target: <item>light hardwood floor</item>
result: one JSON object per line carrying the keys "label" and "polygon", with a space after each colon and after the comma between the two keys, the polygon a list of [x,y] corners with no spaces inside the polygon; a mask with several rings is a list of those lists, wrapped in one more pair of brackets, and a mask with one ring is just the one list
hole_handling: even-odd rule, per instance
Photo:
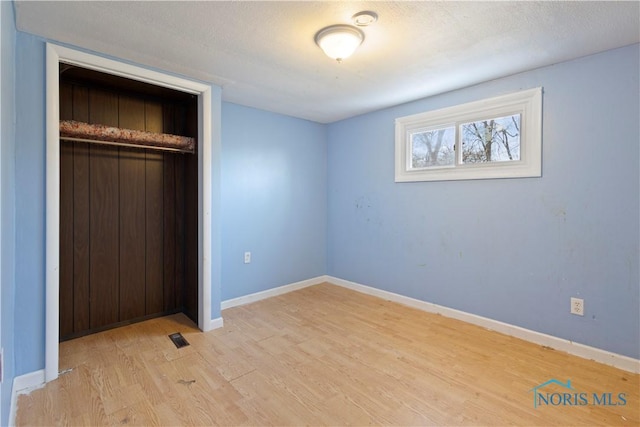
{"label": "light hardwood floor", "polygon": [[[60,347],[61,376],[41,389],[18,398],[17,425],[431,425],[640,425],[640,376],[500,334],[470,324],[420,311],[326,283],[224,311],[224,328],[201,334],[185,316],[177,315],[149,321],[62,343]],[[588,406],[540,405],[535,409],[533,388],[549,380],[571,381],[572,391],[554,384],[540,390],[546,393],[585,393]],[[613,393],[611,403],[621,403],[617,393],[625,393],[626,406],[593,405],[592,394]],[[180,331],[191,345],[177,350],[167,336]]]}

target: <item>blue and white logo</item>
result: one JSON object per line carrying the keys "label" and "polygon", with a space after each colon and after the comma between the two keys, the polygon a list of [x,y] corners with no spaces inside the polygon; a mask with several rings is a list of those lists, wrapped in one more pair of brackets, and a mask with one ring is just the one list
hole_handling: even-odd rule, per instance
{"label": "blue and white logo", "polygon": [[[610,392],[600,393],[594,393],[578,392],[573,388],[569,379],[565,382],[560,381],[556,379],[551,379],[529,390],[529,392],[533,392],[534,400],[534,408],[541,406],[585,406],[589,405],[602,406],[625,406],[627,402],[627,398],[626,393],[614,393]],[[547,392],[543,389],[554,384],[567,390],[560,392]]]}

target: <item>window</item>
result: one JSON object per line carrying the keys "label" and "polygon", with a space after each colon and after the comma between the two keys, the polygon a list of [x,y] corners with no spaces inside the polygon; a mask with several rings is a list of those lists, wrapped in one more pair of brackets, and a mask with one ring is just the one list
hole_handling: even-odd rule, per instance
{"label": "window", "polygon": [[395,182],[527,177],[541,177],[541,139],[542,87],[396,119],[396,162]]}

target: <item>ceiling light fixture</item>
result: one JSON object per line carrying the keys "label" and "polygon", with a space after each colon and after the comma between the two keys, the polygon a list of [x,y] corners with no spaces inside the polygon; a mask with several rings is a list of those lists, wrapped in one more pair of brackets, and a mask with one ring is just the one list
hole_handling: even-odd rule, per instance
{"label": "ceiling light fixture", "polygon": [[358,28],[348,25],[339,24],[323,28],[315,34],[315,43],[324,51],[326,55],[338,62],[342,62],[342,60],[351,56],[364,40],[364,33]]}

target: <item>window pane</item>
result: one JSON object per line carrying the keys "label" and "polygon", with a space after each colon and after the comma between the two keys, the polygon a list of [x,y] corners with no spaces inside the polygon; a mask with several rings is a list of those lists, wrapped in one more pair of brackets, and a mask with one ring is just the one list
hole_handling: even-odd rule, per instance
{"label": "window pane", "polygon": [[460,126],[462,150],[462,163],[476,163],[495,162],[516,161],[520,160],[520,114],[467,123]]}
{"label": "window pane", "polygon": [[410,136],[411,169],[419,169],[433,167],[453,166],[455,161],[455,153],[454,149],[455,141],[455,127],[448,127],[446,128],[436,129],[411,133]]}

